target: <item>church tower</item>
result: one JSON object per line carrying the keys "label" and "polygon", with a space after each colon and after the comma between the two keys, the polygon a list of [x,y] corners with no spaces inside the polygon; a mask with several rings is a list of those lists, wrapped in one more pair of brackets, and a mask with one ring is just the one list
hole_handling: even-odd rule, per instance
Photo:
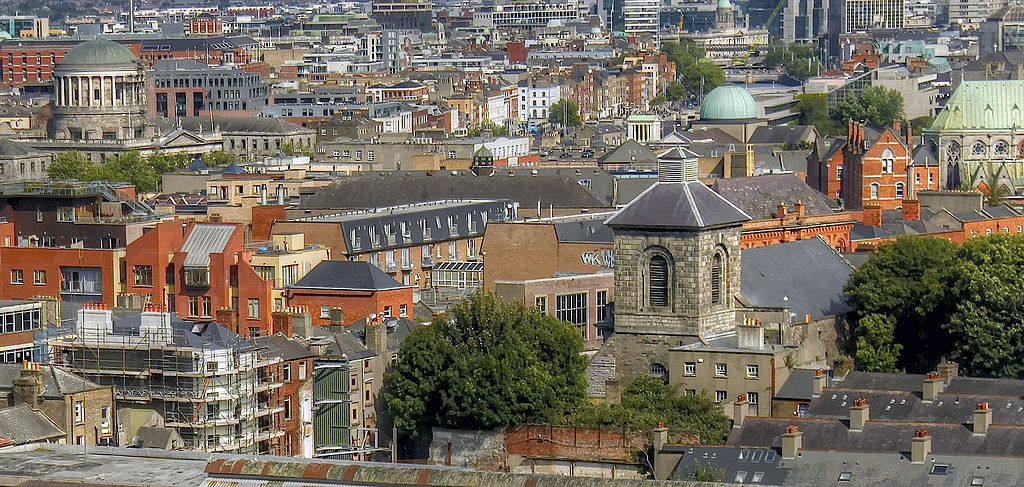
{"label": "church tower", "polygon": [[697,154],[683,148],[675,148],[659,155],[659,181],[607,220],[614,233],[615,279],[614,333],[592,360],[591,386],[603,389],[601,382],[611,376],[625,384],[640,375],[666,373],[670,348],[699,341],[710,334],[731,330],[735,327],[736,297],[740,292],[740,232],[742,224],[750,219],[743,211],[699,181],[697,177]]}
{"label": "church tower", "polygon": [[734,7],[729,0],[719,0],[716,7],[715,26],[715,30],[726,30],[735,28],[734,11]]}

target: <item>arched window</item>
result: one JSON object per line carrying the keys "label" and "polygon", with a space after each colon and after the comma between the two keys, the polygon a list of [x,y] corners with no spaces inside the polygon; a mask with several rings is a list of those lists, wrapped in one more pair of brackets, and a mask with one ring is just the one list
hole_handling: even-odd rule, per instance
{"label": "arched window", "polygon": [[872,183],[870,186],[870,199],[878,199],[879,197],[879,184],[877,183]]}
{"label": "arched window", "polygon": [[902,182],[898,182],[895,186],[896,186],[896,197],[899,198],[903,198],[904,196],[904,185]]}
{"label": "arched window", "polygon": [[[946,155],[948,163],[955,163],[960,161],[961,157],[962,149],[960,145],[957,141],[951,141],[947,146],[946,151]],[[1024,150],[1024,145],[1022,145],[1022,150]]]}
{"label": "arched window", "polygon": [[712,304],[721,304],[722,298],[722,255],[720,252],[716,252],[712,258],[711,273],[711,298]]}
{"label": "arched window", "polygon": [[986,155],[988,147],[984,142],[979,141],[974,143],[972,147],[971,152],[972,156],[982,156]]}
{"label": "arched window", "polygon": [[1006,157],[1009,153],[1009,146],[1007,142],[1001,140],[997,142],[993,149],[994,155],[1001,157]]}
{"label": "arched window", "polygon": [[881,172],[884,173],[893,173],[894,161],[895,156],[892,150],[887,147],[883,152],[881,156],[881,165],[882,163]]}
{"label": "arched window", "polygon": [[669,268],[667,259],[662,255],[655,255],[651,257],[649,265],[648,290],[648,300],[650,306],[668,306],[668,278]]}
{"label": "arched window", "polygon": [[654,363],[649,366],[649,374],[654,377],[664,378],[667,374],[667,370],[662,364],[658,363]]}

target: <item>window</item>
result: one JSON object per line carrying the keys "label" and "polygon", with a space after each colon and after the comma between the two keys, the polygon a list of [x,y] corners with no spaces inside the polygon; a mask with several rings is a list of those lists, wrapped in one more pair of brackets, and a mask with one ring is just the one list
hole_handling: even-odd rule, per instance
{"label": "window", "polygon": [[738,471],[735,477],[734,482],[739,483],[741,483],[745,481],[747,473],[746,471]]}
{"label": "window", "polygon": [[199,316],[199,304],[198,297],[193,296],[188,298],[189,303],[188,315],[194,317]]}
{"label": "window", "polygon": [[880,187],[878,183],[871,183],[870,188],[870,194],[869,198],[872,199],[878,199],[879,197],[879,187]]}
{"label": "window", "polygon": [[608,296],[608,290],[600,290],[596,292],[596,306],[597,316],[596,318],[598,323],[605,322],[607,318]]}
{"label": "window", "polygon": [[886,148],[883,152],[881,156],[881,173],[893,173],[894,154],[891,149]]}
{"label": "window", "polygon": [[247,300],[248,306],[248,319],[259,319],[260,311],[260,303],[258,298],[250,298]]}
{"label": "window", "polygon": [[459,258],[457,249],[457,245],[456,241],[449,242],[448,255],[448,261],[457,261]]}
{"label": "window", "polygon": [[330,307],[325,305],[320,306],[320,318],[325,319],[331,318],[330,317]]}
{"label": "window", "polygon": [[82,401],[76,401],[74,407],[74,416],[76,424],[82,424],[85,420],[85,416],[84,405]]}
{"label": "window", "polygon": [[920,173],[915,173],[915,182],[916,184],[920,184],[921,182],[921,178]]}
{"label": "window", "polygon": [[904,185],[902,182],[898,182],[895,186],[896,186],[896,197],[902,199],[904,196]]}
{"label": "window", "polygon": [[46,270],[33,270],[33,277],[34,277],[33,281],[35,285],[46,285]]}
{"label": "window", "polygon": [[979,140],[972,146],[971,151],[972,156],[984,156],[987,152],[987,145]]}
{"label": "window", "polygon": [[291,363],[287,363],[282,365],[282,376],[284,381],[287,382],[291,382]]}
{"label": "window", "polygon": [[668,306],[668,261],[663,255],[654,255],[651,259],[649,266],[648,286],[649,306]]}
{"label": "window", "polygon": [[758,393],[754,392],[748,392],[747,395],[747,399],[750,405],[756,407],[758,404]]}
{"label": "window", "polygon": [[751,483],[758,483],[762,482],[764,476],[764,472],[754,472],[751,478]]}
{"label": "window", "polygon": [[928,180],[929,184],[934,184],[934,174],[930,173],[929,172]]}
{"label": "window", "polygon": [[19,269],[11,269],[11,284],[19,284],[17,285],[23,284],[23,270]]}
{"label": "window", "polygon": [[407,317],[408,315],[408,305],[404,304],[400,304],[400,317]]}
{"label": "window", "polygon": [[[43,212],[41,209],[37,209],[36,212],[36,218],[37,222],[43,222]],[[1,171],[0,171],[1,174],[3,172]]]}
{"label": "window", "polygon": [[307,365],[305,361],[301,361],[303,362],[299,362],[298,367],[299,379],[301,380],[305,380],[307,375]]}
{"label": "window", "polygon": [[727,392],[726,391],[722,391],[718,390],[720,391],[715,391],[715,401],[716,403],[720,403],[725,401],[727,396]]}
{"label": "window", "polygon": [[205,296],[201,298],[202,309],[201,310],[201,317],[211,317],[212,313],[211,298]]}
{"label": "window", "polygon": [[654,363],[649,366],[649,373],[652,377],[656,377],[663,378],[667,375],[667,370],[662,364],[658,363]]}
{"label": "window", "polygon": [[285,396],[283,400],[284,412],[284,419],[290,419],[292,415],[291,412],[291,396]]}
{"label": "window", "polygon": [[384,309],[383,314],[385,318],[389,318],[392,317],[392,306],[384,306]]}
{"label": "window", "polygon": [[711,298],[712,304],[721,304],[722,300],[722,281],[721,277],[722,269],[722,256],[721,252],[716,252],[712,258],[711,273]]}
{"label": "window", "polygon": [[547,313],[547,303],[546,296],[536,296],[535,299],[535,307],[542,313]]}
{"label": "window", "polygon": [[727,364],[723,363],[715,363],[715,376],[720,377],[727,377]]}
{"label": "window", "polygon": [[746,378],[757,378],[759,373],[759,365],[746,365]]}
{"label": "window", "polygon": [[575,293],[577,294],[562,295],[556,296],[556,303],[555,316],[557,319],[575,324],[581,331],[584,338],[587,338],[586,333],[586,326],[588,323],[588,293]]}
{"label": "window", "polygon": [[144,265],[135,265],[133,267],[134,285],[139,286],[153,286],[152,273],[152,266]]}
{"label": "window", "polygon": [[685,362],[684,365],[684,369],[683,374],[689,376],[694,376],[696,372],[696,362]]}
{"label": "window", "polygon": [[937,475],[945,475],[948,473],[949,465],[945,464],[933,464],[930,471],[930,474]]}
{"label": "window", "polygon": [[969,485],[973,487],[982,486],[984,485],[984,477],[976,476],[973,476]]}

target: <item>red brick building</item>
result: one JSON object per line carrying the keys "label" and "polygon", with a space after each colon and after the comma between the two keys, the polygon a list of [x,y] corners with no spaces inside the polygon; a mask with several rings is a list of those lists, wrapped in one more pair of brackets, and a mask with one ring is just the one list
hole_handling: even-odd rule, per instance
{"label": "red brick building", "polygon": [[188,31],[190,35],[200,35],[204,36],[221,35],[224,33],[223,26],[223,21],[219,18],[207,13],[203,13],[191,19],[188,25]]}
{"label": "red brick building", "polygon": [[373,314],[385,317],[399,317],[413,319],[413,286],[400,283],[374,265],[367,262],[345,261],[323,261],[287,290],[287,305],[305,307],[310,310],[313,324],[318,326],[347,325]]}
{"label": "red brick building", "polygon": [[861,209],[867,204],[876,204],[885,209],[894,209],[900,207],[904,199],[915,199],[918,191],[939,189],[938,164],[927,164],[915,165],[913,158],[913,138],[909,128],[906,137],[902,134],[899,123],[887,128],[882,129],[850,121],[848,128],[847,143],[843,150],[843,168],[841,178],[841,197],[847,209]]}
{"label": "red brick building", "polygon": [[269,364],[259,369],[260,377],[269,379],[269,383],[280,384],[280,387],[272,387],[257,391],[257,403],[266,405],[274,413],[259,426],[283,432],[283,436],[271,440],[268,453],[276,455],[312,457],[313,453],[312,448],[313,359],[316,355],[303,343],[280,334],[256,338],[255,343]]}
{"label": "red brick building", "polygon": [[40,297],[51,297],[69,301],[114,303],[121,280],[119,263],[125,252],[121,249],[47,248],[2,246],[0,250],[0,299],[30,299]]}

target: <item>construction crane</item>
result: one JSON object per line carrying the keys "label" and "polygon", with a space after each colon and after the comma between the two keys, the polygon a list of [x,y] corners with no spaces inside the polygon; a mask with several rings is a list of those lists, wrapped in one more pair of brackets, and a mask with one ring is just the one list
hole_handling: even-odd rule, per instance
{"label": "construction crane", "polygon": [[770,30],[769,28],[772,23],[777,16],[782,7],[786,4],[788,0],[780,0],[776,6],[771,13],[766,21],[764,26],[765,30]]}

